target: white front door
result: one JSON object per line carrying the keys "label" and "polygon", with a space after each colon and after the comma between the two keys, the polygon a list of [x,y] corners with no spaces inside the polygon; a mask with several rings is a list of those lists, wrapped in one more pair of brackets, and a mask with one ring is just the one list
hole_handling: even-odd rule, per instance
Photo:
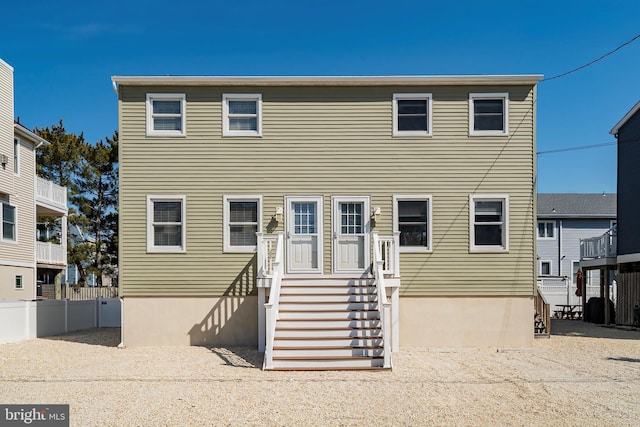
{"label": "white front door", "polygon": [[287,274],[322,273],[322,197],[286,197],[287,219],[286,223],[287,229],[286,236]]}
{"label": "white front door", "polygon": [[351,274],[356,273],[360,275],[366,273],[369,267],[369,209],[369,197],[335,196],[333,200],[332,212],[333,220],[333,273],[345,273]]}

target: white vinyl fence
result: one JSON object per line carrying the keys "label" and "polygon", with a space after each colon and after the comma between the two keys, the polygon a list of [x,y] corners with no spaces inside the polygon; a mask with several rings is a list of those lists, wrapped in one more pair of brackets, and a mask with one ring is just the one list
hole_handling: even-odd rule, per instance
{"label": "white vinyl fence", "polygon": [[[582,305],[582,298],[575,295],[576,286],[568,281],[556,280],[538,280],[538,285],[541,292],[550,305],[552,312],[557,309],[556,306],[568,304],[575,305]],[[587,301],[592,297],[600,297],[600,285],[595,285],[593,286],[586,286],[586,297]],[[617,286],[610,285],[610,298],[615,305]]]}
{"label": "white vinyl fence", "polygon": [[68,332],[99,327],[121,327],[121,303],[119,298],[113,298],[105,299],[99,298],[94,300],[75,301],[61,300],[18,301],[0,302],[0,344],[62,334]]}

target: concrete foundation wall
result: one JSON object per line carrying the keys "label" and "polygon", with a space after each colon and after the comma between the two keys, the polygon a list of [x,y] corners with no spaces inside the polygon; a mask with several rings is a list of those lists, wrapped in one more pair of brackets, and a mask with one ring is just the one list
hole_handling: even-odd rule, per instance
{"label": "concrete foundation wall", "polygon": [[[3,265],[0,265],[0,301],[16,301],[23,300],[30,301],[36,297],[35,286],[35,277],[34,268]],[[15,282],[18,275],[23,276],[23,289],[15,289]]]}

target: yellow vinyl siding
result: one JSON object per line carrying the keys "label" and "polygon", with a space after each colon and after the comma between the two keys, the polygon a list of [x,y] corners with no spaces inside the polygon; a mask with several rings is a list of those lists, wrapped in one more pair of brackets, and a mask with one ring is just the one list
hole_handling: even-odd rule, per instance
{"label": "yellow vinyl siding", "polygon": [[[532,86],[335,87],[266,87],[262,88],[182,87],[138,87],[120,86],[121,270],[122,295],[155,296],[245,294],[253,285],[237,278],[255,255],[222,253],[222,201],[224,195],[259,194],[263,196],[263,231],[266,235],[283,229],[284,221],[275,228],[269,223],[276,207],[284,205],[284,196],[324,196],[324,274],[331,274],[331,196],[371,196],[371,205],[382,208],[382,217],[374,229],[387,236],[392,232],[392,195],[433,194],[433,254],[401,254],[402,296],[461,296],[532,295],[534,272],[533,208],[534,186],[534,94]],[[186,195],[187,227],[187,254],[146,254],[146,195]],[[469,254],[469,194],[509,194],[509,254]],[[468,137],[468,92],[509,92],[509,137]],[[186,137],[169,138],[145,137],[145,93],[186,93]],[[262,93],[263,136],[259,138],[222,138],[222,93]],[[433,137],[392,137],[392,94],[429,92],[433,94]]]}

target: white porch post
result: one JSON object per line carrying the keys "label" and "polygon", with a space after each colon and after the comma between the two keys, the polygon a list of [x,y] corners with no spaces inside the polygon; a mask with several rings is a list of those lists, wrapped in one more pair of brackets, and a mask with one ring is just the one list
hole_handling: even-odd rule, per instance
{"label": "white porch post", "polygon": [[258,287],[258,292],[258,352],[265,352],[265,319],[266,315],[265,311],[266,293],[266,288],[262,287]]}
{"label": "white porch post", "polygon": [[392,352],[399,352],[399,336],[400,332],[399,321],[399,287],[394,286],[391,291],[391,299],[392,329],[391,340]]}

